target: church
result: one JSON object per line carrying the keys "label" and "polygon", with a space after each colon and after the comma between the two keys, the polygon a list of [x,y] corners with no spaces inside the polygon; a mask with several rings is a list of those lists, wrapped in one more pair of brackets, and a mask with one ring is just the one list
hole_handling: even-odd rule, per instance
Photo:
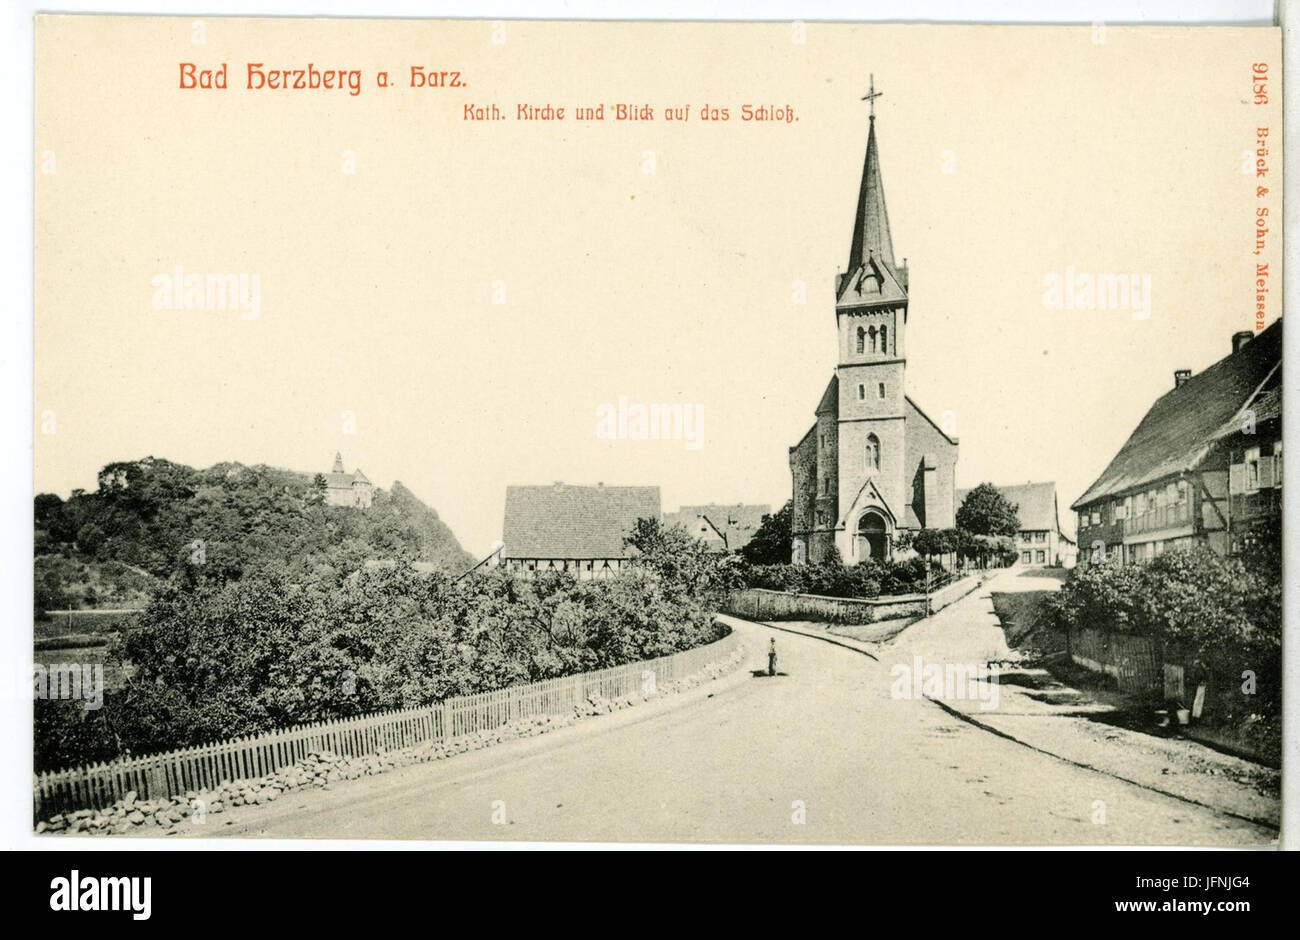
{"label": "church", "polygon": [[955,523],[955,472],[959,443],[920,409],[905,392],[906,336],[909,310],[907,265],[896,263],[891,239],[876,139],[873,86],[865,100],[871,101],[867,147],[846,271],[836,279],[837,356],[835,370],[815,410],[816,422],[789,453],[793,482],[792,513],[793,561],[819,563],[838,557],[846,564],[893,557],[898,535],[926,528],[952,528]]}

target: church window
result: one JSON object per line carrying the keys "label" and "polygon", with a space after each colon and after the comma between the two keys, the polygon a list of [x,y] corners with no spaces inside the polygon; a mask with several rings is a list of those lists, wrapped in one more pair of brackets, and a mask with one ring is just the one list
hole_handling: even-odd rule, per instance
{"label": "church window", "polygon": [[887,332],[887,326],[882,325],[880,329],[880,337],[881,353],[888,353]]}
{"label": "church window", "polygon": [[878,383],[878,398],[882,400],[885,398],[885,383]]}
{"label": "church window", "polygon": [[866,443],[866,453],[865,451],[867,469],[879,469],[880,465],[880,441],[874,433],[868,435]]}
{"label": "church window", "polygon": [[860,401],[865,400],[865,384],[858,384],[858,400]]}
{"label": "church window", "polygon": [[870,342],[870,352],[874,354],[877,349],[877,329],[873,326],[868,329],[868,334]]}
{"label": "church window", "polygon": [[864,353],[866,331],[863,327],[859,326],[856,335],[856,352],[860,354]]}

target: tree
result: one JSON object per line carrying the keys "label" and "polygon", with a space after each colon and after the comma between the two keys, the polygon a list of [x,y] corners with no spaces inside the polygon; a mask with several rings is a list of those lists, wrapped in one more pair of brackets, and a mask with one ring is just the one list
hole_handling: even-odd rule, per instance
{"label": "tree", "polygon": [[316,473],[312,480],[311,489],[306,499],[308,505],[323,505],[326,499],[327,483],[325,476],[321,473]]}
{"label": "tree", "polygon": [[639,518],[624,544],[638,550],[641,565],[659,575],[675,589],[705,600],[714,597],[714,592],[727,589],[734,580],[730,566],[722,559],[711,554],[703,543],[692,536],[681,526],[666,527],[657,518]]}
{"label": "tree", "polygon": [[792,549],[792,501],[788,500],[783,507],[774,514],[764,514],[759,526],[751,540],[739,550],[740,555],[750,564],[790,564]]}
{"label": "tree", "polygon": [[957,526],[975,535],[992,536],[1014,536],[1020,527],[1017,504],[1010,503],[990,482],[980,484],[968,493],[956,513]]}
{"label": "tree", "polygon": [[920,555],[929,558],[955,551],[957,547],[957,539],[955,530],[921,529],[912,536],[910,547]]}

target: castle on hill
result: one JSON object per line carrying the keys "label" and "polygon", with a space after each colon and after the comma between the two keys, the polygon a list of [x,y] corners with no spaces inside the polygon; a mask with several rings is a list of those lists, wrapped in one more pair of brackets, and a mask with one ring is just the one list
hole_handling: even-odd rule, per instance
{"label": "castle on hill", "polygon": [[345,472],[341,454],[336,452],[331,472],[323,475],[325,479],[325,500],[327,505],[363,508],[368,508],[372,505],[373,495],[373,485],[358,467],[353,473]]}

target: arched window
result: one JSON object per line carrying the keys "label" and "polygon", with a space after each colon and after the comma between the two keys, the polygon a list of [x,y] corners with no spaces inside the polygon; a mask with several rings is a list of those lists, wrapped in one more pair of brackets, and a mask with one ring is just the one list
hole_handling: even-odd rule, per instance
{"label": "arched window", "polygon": [[866,466],[869,470],[878,470],[880,467],[880,442],[876,435],[873,433],[868,435],[865,448]]}
{"label": "arched window", "polygon": [[856,352],[860,354],[864,353],[866,331],[863,327],[859,326],[857,330],[856,339]]}
{"label": "arched window", "polygon": [[870,340],[870,352],[874,354],[877,348],[877,329],[873,326],[869,328],[868,333]]}
{"label": "arched window", "polygon": [[881,352],[887,354],[889,350],[888,348],[887,335],[887,326],[882,325],[880,329],[880,340]]}

